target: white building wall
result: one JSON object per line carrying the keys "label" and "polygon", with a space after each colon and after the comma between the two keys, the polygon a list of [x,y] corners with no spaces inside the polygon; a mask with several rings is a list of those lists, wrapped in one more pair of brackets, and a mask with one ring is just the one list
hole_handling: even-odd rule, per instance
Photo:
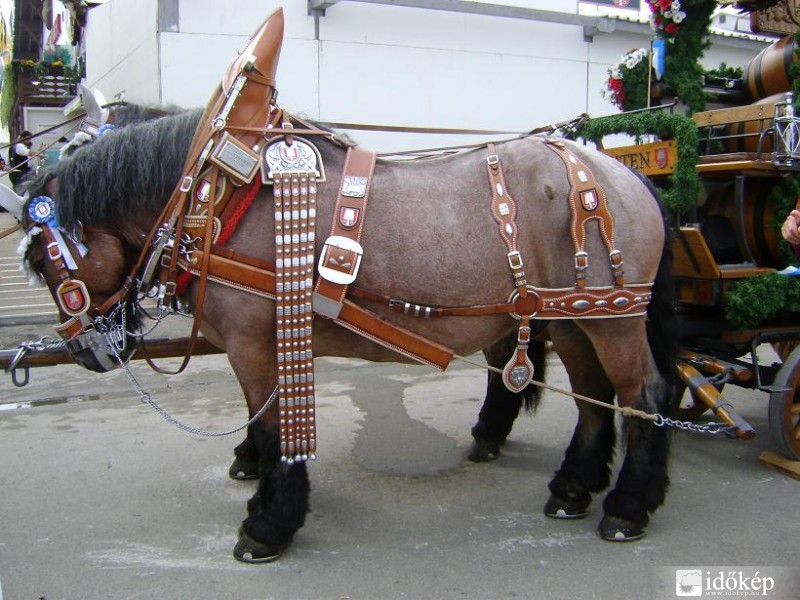
{"label": "white building wall", "polygon": [[[88,80],[110,98],[124,88],[126,100],[202,107],[229,64],[261,21],[280,5],[285,11],[286,30],[277,79],[280,104],[292,111],[326,121],[523,131],[586,113],[596,116],[618,112],[600,95],[609,69],[628,50],[648,45],[652,36],[618,32],[596,35],[593,42],[586,41],[580,26],[343,1],[328,9],[325,17],[308,16],[305,0],[112,0],[90,12],[87,45]],[[452,144],[465,137],[353,132],[359,143],[381,150]],[[709,68],[724,60],[728,65],[743,65],[757,52],[720,46],[711,50],[703,63]],[[505,0],[494,3],[576,13],[578,0]],[[158,23],[158,4],[170,18]]]}
{"label": "white building wall", "polygon": [[157,19],[159,0],[113,0],[90,11],[86,31],[87,83],[101,90],[109,101],[117,94],[124,94],[124,98],[130,102],[157,104],[161,102],[161,72],[159,54]]}

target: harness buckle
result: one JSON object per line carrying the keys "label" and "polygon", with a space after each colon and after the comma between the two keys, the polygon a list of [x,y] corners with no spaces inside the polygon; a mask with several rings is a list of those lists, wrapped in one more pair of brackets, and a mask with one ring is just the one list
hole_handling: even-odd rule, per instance
{"label": "harness buckle", "polygon": [[363,254],[363,247],[356,241],[344,236],[329,236],[325,242],[318,265],[319,275],[332,283],[340,285],[349,285],[355,281],[359,270]]}
{"label": "harness buckle", "polygon": [[588,267],[588,253],[584,251],[579,251],[575,253],[575,268],[578,272],[585,271]]}
{"label": "harness buckle", "polygon": [[524,265],[521,255],[519,251],[514,250],[507,254],[508,262],[511,269],[514,270],[522,269]]}
{"label": "harness buckle", "polygon": [[181,182],[179,189],[181,192],[188,193],[190,190],[194,179],[190,176],[184,176]]}
{"label": "harness buckle", "polygon": [[493,154],[486,157],[486,159],[487,165],[492,166],[498,165],[500,162],[499,155],[497,154]]}
{"label": "harness buckle", "polygon": [[48,255],[51,261],[56,261],[62,259],[62,253],[59,245],[57,241],[49,242],[46,247]]}

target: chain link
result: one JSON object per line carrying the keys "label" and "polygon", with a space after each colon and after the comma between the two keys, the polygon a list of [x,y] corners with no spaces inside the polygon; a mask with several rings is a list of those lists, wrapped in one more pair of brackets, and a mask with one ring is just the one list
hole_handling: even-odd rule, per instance
{"label": "chain link", "polygon": [[278,394],[277,386],[265,403],[256,414],[243,425],[233,429],[222,431],[207,431],[186,424],[178,420],[171,415],[153,399],[149,393],[144,391],[127,364],[122,360],[117,351],[116,344],[110,334],[106,332],[106,341],[121,369],[123,369],[129,382],[140,398],[141,402],[151,408],[167,422],[188,433],[202,437],[221,437],[240,432],[253,424],[262,416],[275,400]]}
{"label": "chain link", "polygon": [[728,436],[735,436],[735,428],[723,423],[718,423],[714,422],[705,424],[697,424],[692,422],[679,420],[666,417],[656,413],[655,425],[659,427],[674,427],[682,430],[702,433],[706,433],[714,435],[720,434],[724,434]]}

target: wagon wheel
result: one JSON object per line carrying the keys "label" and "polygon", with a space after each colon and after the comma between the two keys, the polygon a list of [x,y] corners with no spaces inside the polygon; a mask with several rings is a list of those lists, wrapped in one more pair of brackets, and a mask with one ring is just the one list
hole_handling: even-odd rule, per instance
{"label": "wagon wheel", "polygon": [[798,339],[791,339],[778,342],[774,342],[771,344],[774,350],[778,355],[781,359],[781,361],[785,363],[791,353],[798,345]]}
{"label": "wagon wheel", "polygon": [[775,391],[770,394],[769,407],[769,425],[770,433],[777,450],[792,460],[800,460],[800,388],[800,346],[791,352],[778,372],[773,385],[789,387],[789,391]]}

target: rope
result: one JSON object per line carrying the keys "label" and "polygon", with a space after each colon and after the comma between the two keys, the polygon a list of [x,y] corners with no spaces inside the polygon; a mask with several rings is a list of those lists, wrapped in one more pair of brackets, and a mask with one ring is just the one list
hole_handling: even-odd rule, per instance
{"label": "rope", "polygon": [[[663,420],[663,416],[648,413],[638,409],[611,404],[561,388],[533,379],[529,384],[558,393],[605,408],[619,412],[624,417],[635,417],[651,421],[658,424]],[[503,370],[468,358],[454,353],[454,358],[482,369],[487,369],[498,374],[502,374]]]}
{"label": "rope", "polygon": [[225,224],[221,233],[216,243],[221,246],[226,243],[238,226],[241,219],[247,211],[261,187],[262,183],[260,178],[256,178],[251,185],[246,194],[239,203],[234,212]]}

